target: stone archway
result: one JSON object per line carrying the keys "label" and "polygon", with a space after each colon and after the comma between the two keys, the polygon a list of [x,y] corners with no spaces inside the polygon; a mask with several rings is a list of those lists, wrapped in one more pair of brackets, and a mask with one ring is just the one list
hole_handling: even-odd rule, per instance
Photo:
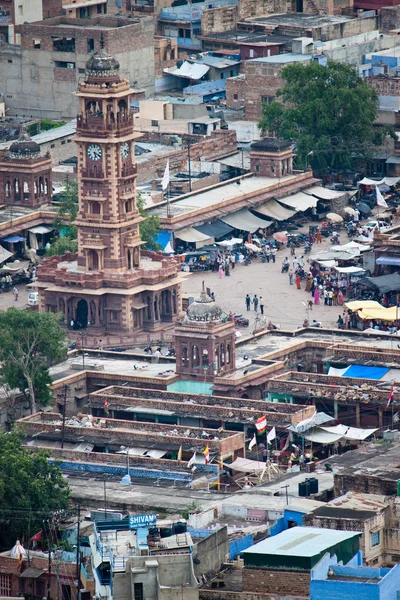
{"label": "stone archway", "polygon": [[76,316],[75,321],[79,328],[86,328],[88,323],[88,304],[86,300],[84,299],[80,299],[77,305]]}

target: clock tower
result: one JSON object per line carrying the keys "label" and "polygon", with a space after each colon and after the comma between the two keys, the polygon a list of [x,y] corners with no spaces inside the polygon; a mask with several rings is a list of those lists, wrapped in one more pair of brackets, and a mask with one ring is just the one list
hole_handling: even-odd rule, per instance
{"label": "clock tower", "polygon": [[130,97],[133,91],[126,80],[121,80],[119,73],[119,63],[102,48],[99,53],[92,56],[86,64],[86,79],[79,83],[77,95],[79,99],[79,114],[77,120],[77,133],[75,138],[78,148],[78,176],[80,205],[77,219],[79,250],[78,265],[88,271],[101,269],[105,272],[116,273],[140,267],[140,247],[139,224],[141,220],[136,204],[136,182],[137,170],[134,160],[134,139],[141,136],[133,131],[133,115],[130,110]]}
{"label": "clock tower", "polygon": [[79,337],[81,329],[86,330],[86,346],[109,345],[128,343],[138,340],[141,332],[158,332],[173,325],[181,316],[181,283],[183,276],[178,259],[166,257],[159,253],[142,250],[139,227],[142,220],[136,204],[136,187],[137,167],[135,162],[134,141],[141,135],[134,131],[133,114],[130,109],[132,91],[128,81],[120,77],[118,61],[107,53],[102,43],[102,50],[90,57],[86,65],[86,76],[79,84],[76,94],[79,104],[75,141],[77,145],[78,165],[77,171],[79,206],[76,222],[78,233],[78,251],[76,255],[57,256],[45,259],[39,270],[37,286],[39,290],[39,309],[63,314],[65,326],[69,328],[72,337]]}

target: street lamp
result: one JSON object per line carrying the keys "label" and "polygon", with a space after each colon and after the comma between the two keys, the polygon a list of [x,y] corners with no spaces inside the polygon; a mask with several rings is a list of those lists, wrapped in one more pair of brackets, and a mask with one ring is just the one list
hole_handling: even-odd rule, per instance
{"label": "street lamp", "polygon": [[127,455],[127,473],[125,476],[124,475],[120,481],[121,484],[126,485],[130,485],[131,483],[131,478],[129,470],[130,470],[129,463],[129,447],[121,446],[121,451],[125,451],[126,449]]}

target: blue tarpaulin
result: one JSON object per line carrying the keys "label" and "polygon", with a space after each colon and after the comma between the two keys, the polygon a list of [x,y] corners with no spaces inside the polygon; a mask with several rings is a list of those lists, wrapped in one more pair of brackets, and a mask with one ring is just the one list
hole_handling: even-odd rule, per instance
{"label": "blue tarpaulin", "polygon": [[158,235],[157,240],[156,240],[158,245],[160,246],[163,251],[170,241],[170,234],[169,232],[161,231]]}
{"label": "blue tarpaulin", "polygon": [[2,241],[5,242],[11,243],[15,243],[23,241],[26,241],[26,238],[18,235],[10,235],[2,239]]}
{"label": "blue tarpaulin", "polygon": [[348,377],[364,379],[379,380],[389,371],[389,368],[381,367],[370,366],[356,365],[351,365],[343,374],[344,377]]}

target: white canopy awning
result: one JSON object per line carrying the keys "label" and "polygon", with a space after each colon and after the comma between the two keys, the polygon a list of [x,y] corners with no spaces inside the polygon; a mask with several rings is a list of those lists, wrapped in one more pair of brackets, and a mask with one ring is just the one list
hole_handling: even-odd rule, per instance
{"label": "white canopy awning", "polygon": [[400,178],[398,177],[386,177],[380,180],[374,180],[364,177],[366,178],[364,178],[358,182],[358,185],[363,184],[361,185],[378,186],[384,184],[390,186],[388,187],[393,186],[397,184],[400,180]]}
{"label": "white canopy awning", "polygon": [[207,243],[214,244],[214,238],[211,238],[192,227],[188,227],[174,232],[174,237],[183,241],[191,243],[203,243],[204,246]]}
{"label": "white canopy awning", "polygon": [[327,444],[333,443],[341,439],[345,439],[359,441],[363,441],[373,434],[378,429],[366,429],[351,427],[342,424],[329,427],[322,426],[314,428],[313,430],[309,431],[303,435],[304,438],[310,441],[318,443]]}
{"label": "white canopy awning", "polygon": [[168,68],[163,69],[166,74],[176,76],[193,80],[199,80],[210,70],[209,66],[203,64],[191,63],[184,61],[182,65],[178,68]]}
{"label": "white canopy awning", "polygon": [[220,242],[216,242],[216,244],[221,246],[224,247],[232,247],[235,245],[239,245],[243,244],[243,239],[239,238],[231,238],[233,239],[225,240],[224,240]]}
{"label": "white canopy awning", "polygon": [[361,441],[366,439],[378,430],[377,428],[371,429],[366,429],[351,427],[341,424],[337,425],[328,427],[322,426],[321,429],[329,433],[334,434],[339,434],[343,437],[350,440],[354,440]]}
{"label": "white canopy awning", "polygon": [[258,474],[262,472],[265,468],[265,464],[263,461],[259,461],[251,460],[246,458],[238,457],[231,464],[225,463],[223,465],[235,471],[247,474],[252,473]]}
{"label": "white canopy awning", "polygon": [[220,218],[223,222],[237,229],[245,231],[252,233],[256,231],[261,228],[262,229],[266,228],[273,222],[264,220],[254,215],[246,209],[242,209],[234,213],[221,217]]}
{"label": "white canopy awning", "polygon": [[344,267],[336,267],[338,266],[334,267],[337,272],[345,274],[351,274],[358,273],[362,274],[366,271],[362,268],[354,266]]}
{"label": "white canopy awning", "polygon": [[36,226],[29,229],[27,230],[31,233],[35,234],[39,234],[43,235],[51,232],[53,229],[46,226],[40,225],[42,226]]}
{"label": "white canopy awning", "polygon": [[345,251],[343,252],[352,251],[356,253],[354,254],[358,254],[358,251],[361,252],[365,251],[370,250],[371,246],[360,243],[353,241],[343,245],[339,245],[331,246],[330,250],[336,252],[336,251],[340,252]]}
{"label": "white canopy awning", "polygon": [[295,210],[290,210],[284,207],[275,200],[270,200],[265,204],[252,209],[256,212],[278,221],[282,221],[287,220],[294,216],[296,212]]}
{"label": "white canopy awning", "polygon": [[12,255],[13,257],[13,253],[4,248],[5,247],[0,246],[0,264],[4,262],[10,258]]}
{"label": "white canopy awning", "polygon": [[327,200],[332,200],[344,196],[346,192],[340,191],[331,190],[327,188],[320,186],[314,186],[303,191],[305,192],[303,193],[312,195],[320,199]]}
{"label": "white canopy awning", "polygon": [[298,193],[278,199],[279,202],[284,204],[292,208],[297,211],[301,212],[305,211],[310,208],[317,206],[318,200],[316,197],[302,192],[298,192]]}

